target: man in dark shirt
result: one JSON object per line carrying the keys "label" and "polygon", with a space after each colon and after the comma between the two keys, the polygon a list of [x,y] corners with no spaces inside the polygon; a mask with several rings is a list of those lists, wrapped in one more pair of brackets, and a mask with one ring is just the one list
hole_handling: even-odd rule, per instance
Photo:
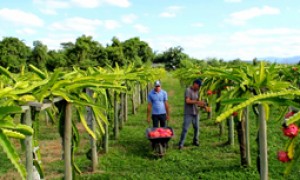
{"label": "man in dark shirt", "polygon": [[187,88],[185,92],[184,114],[184,118],[183,127],[180,139],[179,145],[179,149],[182,149],[183,147],[186,136],[190,123],[194,124],[193,125],[194,131],[193,145],[198,146],[199,146],[199,138],[198,140],[199,134],[199,112],[198,107],[205,107],[206,105],[205,101],[200,101],[199,98],[199,89],[202,83],[201,80],[198,79],[193,81],[193,85],[192,86]]}

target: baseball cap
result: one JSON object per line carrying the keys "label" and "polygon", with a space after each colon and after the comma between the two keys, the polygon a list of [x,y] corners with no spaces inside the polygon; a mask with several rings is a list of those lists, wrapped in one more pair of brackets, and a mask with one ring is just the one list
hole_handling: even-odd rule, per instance
{"label": "baseball cap", "polygon": [[159,80],[158,80],[154,82],[154,86],[161,86],[161,84]]}
{"label": "baseball cap", "polygon": [[195,83],[199,85],[200,87],[202,85],[202,81],[199,79],[197,79],[192,82]]}

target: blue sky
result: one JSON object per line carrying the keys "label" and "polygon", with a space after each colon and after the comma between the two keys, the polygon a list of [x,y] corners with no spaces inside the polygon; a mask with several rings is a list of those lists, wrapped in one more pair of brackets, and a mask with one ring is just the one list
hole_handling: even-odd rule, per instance
{"label": "blue sky", "polygon": [[59,49],[61,42],[74,42],[81,34],[90,35],[104,46],[111,41],[112,37],[116,36],[122,41],[134,37],[138,37],[142,40],[148,42],[155,52],[165,51],[170,47],[181,46],[187,54],[193,57],[202,59],[215,57],[227,60],[238,58],[249,61],[255,57],[267,57],[271,56],[286,57],[300,55],[300,1],[294,0],[187,0],[81,0],[11,0],[9,1],[0,1],[0,34],[1,38],[10,36],[17,37],[31,47],[34,40],[40,40],[51,49]]}

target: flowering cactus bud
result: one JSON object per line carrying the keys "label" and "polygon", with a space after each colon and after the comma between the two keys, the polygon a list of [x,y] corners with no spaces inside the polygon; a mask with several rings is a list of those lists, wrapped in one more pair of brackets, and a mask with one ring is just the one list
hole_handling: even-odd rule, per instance
{"label": "flowering cactus bud", "polygon": [[284,135],[289,137],[291,138],[295,138],[293,137],[297,136],[298,132],[298,127],[294,124],[289,125],[288,127],[284,127],[283,129]]}
{"label": "flowering cactus bud", "polygon": [[283,162],[283,163],[287,162],[291,160],[288,156],[288,153],[284,151],[279,151],[277,155],[279,161]]}

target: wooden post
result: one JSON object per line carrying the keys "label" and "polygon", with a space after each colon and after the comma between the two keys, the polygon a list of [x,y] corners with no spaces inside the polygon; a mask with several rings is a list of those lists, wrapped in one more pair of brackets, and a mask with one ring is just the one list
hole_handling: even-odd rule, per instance
{"label": "wooden post", "polygon": [[124,107],[124,122],[127,122],[128,118],[128,106],[127,108],[128,104],[128,97],[126,92],[124,95],[124,104],[125,102]]}
{"label": "wooden post", "polygon": [[114,95],[114,135],[115,139],[118,139],[119,135],[119,127],[118,112],[118,106],[117,97],[117,93],[115,90]]}
{"label": "wooden post", "polygon": [[[26,167],[27,175],[26,179],[28,180],[32,180],[33,178],[33,148],[32,139],[32,135],[27,135],[25,139],[26,153]],[[22,116],[22,121],[25,123],[23,124],[30,126],[28,127],[32,127],[31,110],[31,109],[28,105],[28,107],[25,111],[25,112]]]}
{"label": "wooden post", "polygon": [[123,128],[124,120],[124,104],[125,106],[124,99],[125,101],[124,93],[121,93],[120,107],[121,113],[120,111],[119,121],[120,125],[119,123],[119,128],[122,129]]}
{"label": "wooden post", "polygon": [[[92,137],[90,135],[90,140],[92,155],[92,170],[93,172],[97,170],[98,162],[98,158],[97,149],[96,140]],[[87,111],[87,123],[90,129],[96,134],[95,131],[95,122],[93,114],[92,109],[91,107],[86,107]],[[92,89],[86,88],[86,93],[92,98],[93,95],[93,91],[91,90]]]}
{"label": "wooden post", "polygon": [[223,121],[219,123],[219,137],[221,141],[221,138],[224,133],[224,121]]}
{"label": "wooden post", "polygon": [[250,132],[249,117],[249,111],[247,106],[245,109],[244,107],[243,114],[245,118],[245,126],[246,142],[246,152],[247,166],[250,167],[251,165],[251,158],[250,143]]}
{"label": "wooden post", "polygon": [[135,95],[135,90],[134,90],[131,97],[132,103],[132,114],[134,114],[135,116],[136,112],[136,108]]}
{"label": "wooden post", "polygon": [[137,102],[138,105],[137,106],[138,109],[141,104],[141,100],[140,89],[140,83],[138,82],[136,86],[136,89],[137,97],[136,97],[138,101]]}
{"label": "wooden post", "polygon": [[139,83],[139,88],[140,86],[139,90],[140,89],[139,93],[140,91],[140,100],[141,104],[144,104],[144,90]]}
{"label": "wooden post", "polygon": [[68,102],[66,106],[65,115],[64,140],[64,162],[65,166],[64,177],[65,180],[72,180],[72,164],[71,160],[72,154],[71,155],[72,141],[72,104]]}
{"label": "wooden post", "polygon": [[234,118],[233,116],[229,116],[231,117],[227,120],[229,121],[228,126],[229,126],[228,129],[228,140],[230,145],[233,146],[234,146]]}
{"label": "wooden post", "polygon": [[103,143],[104,141],[103,145],[104,151],[106,153],[108,153],[108,147],[109,139],[108,124],[104,124],[105,129],[105,133],[103,137]]}
{"label": "wooden post", "polygon": [[267,131],[266,133],[267,128],[265,115],[265,111],[263,106],[261,105],[259,105],[259,141],[260,159],[260,179],[263,180],[268,180],[268,162],[267,145]]}

